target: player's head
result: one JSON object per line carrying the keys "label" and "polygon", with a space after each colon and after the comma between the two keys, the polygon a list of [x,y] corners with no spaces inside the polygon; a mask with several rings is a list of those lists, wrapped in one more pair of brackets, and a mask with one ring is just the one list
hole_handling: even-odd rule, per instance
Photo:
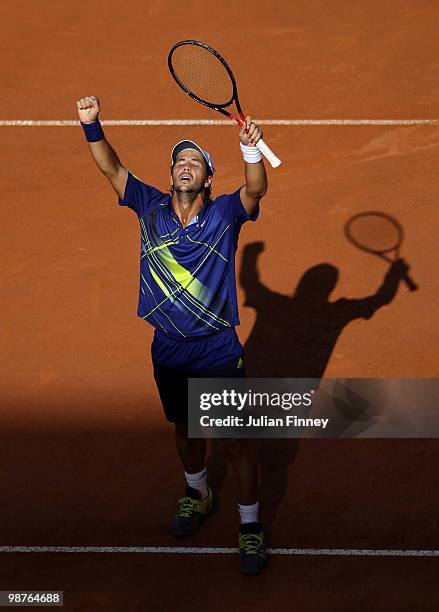
{"label": "player's head", "polygon": [[214,172],[214,166],[213,161],[209,153],[198,146],[195,142],[188,140],[183,140],[176,144],[172,150],[171,155],[171,191],[190,193],[197,193],[204,192],[204,197],[210,197],[211,191],[211,185]]}
{"label": "player's head", "polygon": [[300,280],[295,292],[295,296],[302,299],[317,301],[327,300],[337,283],[338,277],[338,270],[334,265],[323,263],[312,267],[306,271]]}

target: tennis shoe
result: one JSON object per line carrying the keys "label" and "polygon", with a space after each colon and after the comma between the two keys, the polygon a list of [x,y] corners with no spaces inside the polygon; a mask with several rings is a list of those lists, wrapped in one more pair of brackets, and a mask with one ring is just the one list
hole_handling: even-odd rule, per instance
{"label": "tennis shoe", "polygon": [[179,509],[171,524],[170,531],[171,535],[177,538],[181,538],[189,536],[196,532],[200,528],[206,517],[212,514],[218,509],[219,505],[218,495],[208,486],[208,495],[203,499],[201,499],[201,493],[197,490],[187,486],[185,496],[179,500]]}
{"label": "tennis shoe", "polygon": [[263,529],[261,523],[256,522],[246,523],[240,525],[239,539],[240,561],[240,568],[242,573],[246,575],[256,575],[260,573],[267,563],[267,559]]}

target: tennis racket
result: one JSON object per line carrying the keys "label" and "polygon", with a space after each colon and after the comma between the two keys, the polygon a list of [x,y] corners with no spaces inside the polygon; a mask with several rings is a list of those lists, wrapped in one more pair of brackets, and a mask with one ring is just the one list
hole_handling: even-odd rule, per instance
{"label": "tennis racket", "polygon": [[[350,219],[345,226],[345,233],[348,239],[358,248],[362,250],[378,256],[388,262],[393,263],[399,258],[400,247],[403,241],[404,236],[402,227],[395,218],[387,214],[380,212],[363,212],[355,215]],[[407,274],[404,274],[403,279],[409,290],[414,291],[419,288]]]}
{"label": "tennis racket", "polygon": [[[222,56],[207,44],[194,40],[185,40],[173,45],[168,57],[168,66],[172,76],[185,93],[198,102],[224,115],[240,126],[245,125],[245,117],[242,111],[238,97],[236,81],[231,69]],[[261,152],[268,160],[273,167],[279,166],[281,162],[261,138],[256,145]],[[236,106],[238,117],[227,110],[234,102]]]}

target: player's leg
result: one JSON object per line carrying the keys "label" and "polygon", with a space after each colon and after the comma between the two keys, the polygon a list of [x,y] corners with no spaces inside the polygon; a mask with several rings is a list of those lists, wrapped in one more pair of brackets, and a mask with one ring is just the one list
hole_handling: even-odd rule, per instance
{"label": "player's leg", "polygon": [[[267,561],[263,528],[259,518],[258,485],[258,467],[256,459],[256,447],[252,440],[236,439],[223,439],[223,448],[233,482],[240,517],[239,540],[241,570],[244,574],[253,575],[259,573],[263,568]],[[202,377],[213,378],[245,378],[244,358],[243,356],[202,373]]]}
{"label": "player's leg", "polygon": [[206,440],[188,437],[188,408],[187,404],[188,374],[179,370],[166,367],[153,361],[154,377],[156,382],[166,419],[174,425],[174,436],[176,448],[186,473],[193,474],[199,473],[206,467]]}
{"label": "player's leg", "polygon": [[175,444],[186,473],[195,474],[199,473],[205,468],[206,462],[206,443],[205,439],[199,438],[188,438],[188,423],[174,423],[175,429]]}
{"label": "player's leg", "polygon": [[240,518],[239,536],[240,564],[242,573],[250,575],[258,574],[264,567],[267,560],[263,527],[259,519],[258,484],[258,469],[254,447],[250,440],[230,439],[223,439],[223,445],[224,451],[231,475],[233,480]]}
{"label": "player's leg", "polygon": [[[244,506],[255,505],[258,501],[258,468],[255,454],[247,440],[241,439],[224,439],[222,440],[225,457],[229,467],[235,493],[238,504]],[[259,518],[256,515],[255,519]]]}
{"label": "player's leg", "polygon": [[188,373],[165,367],[153,361],[154,369],[154,376],[167,420],[174,424],[174,433],[176,448],[184,468],[186,483],[185,495],[179,499],[179,509],[171,524],[170,533],[176,537],[184,537],[192,534],[200,528],[205,518],[218,508],[218,498],[207,483],[206,452],[206,443],[205,439],[188,438],[188,413],[187,399],[188,391]]}

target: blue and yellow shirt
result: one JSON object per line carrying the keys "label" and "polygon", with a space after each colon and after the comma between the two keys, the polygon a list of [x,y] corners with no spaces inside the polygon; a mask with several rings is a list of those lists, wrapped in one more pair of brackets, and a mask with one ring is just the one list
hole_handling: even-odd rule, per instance
{"label": "blue and yellow shirt", "polygon": [[241,203],[239,189],[228,195],[221,195],[213,200],[206,200],[194,221],[184,228],[172,207],[171,196],[144,183],[129,172],[124,198],[119,200],[119,204],[128,206],[135,211],[139,219],[141,241],[138,316],[152,324],[156,329],[168,338],[178,340],[201,338],[239,325],[236,289],[235,266],[235,256],[240,228],[245,221],[258,219],[258,212],[250,216]]}

